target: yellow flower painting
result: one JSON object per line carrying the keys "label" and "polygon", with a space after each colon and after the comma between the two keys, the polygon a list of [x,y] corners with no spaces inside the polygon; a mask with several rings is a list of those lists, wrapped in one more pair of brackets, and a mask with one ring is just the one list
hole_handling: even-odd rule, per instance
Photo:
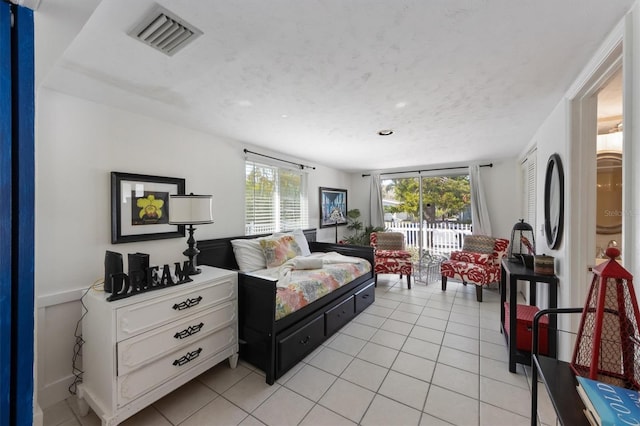
{"label": "yellow flower painting", "polygon": [[167,193],[146,192],[145,190],[143,197],[139,197],[135,199],[135,207],[131,206],[136,210],[132,216],[132,225],[141,225],[154,224],[169,223],[164,210]]}

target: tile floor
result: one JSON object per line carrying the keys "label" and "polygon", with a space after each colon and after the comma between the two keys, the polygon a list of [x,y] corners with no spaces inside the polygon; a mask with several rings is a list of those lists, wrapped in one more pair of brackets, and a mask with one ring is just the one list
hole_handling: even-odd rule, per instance
{"label": "tile floor", "polygon": [[[506,342],[499,331],[499,295],[497,290],[484,289],[484,302],[477,303],[474,288],[450,281],[446,292],[441,291],[439,282],[425,283],[416,282],[410,291],[398,276],[382,275],[379,279],[375,302],[272,386],[267,386],[262,372],[241,361],[236,369],[230,369],[227,362],[222,363],[125,421],[122,425],[150,426],[243,425],[434,425],[530,425],[530,369],[518,364],[518,374],[508,373]],[[44,426],[100,425],[99,419],[91,412],[85,418],[78,415],[75,397],[70,398],[44,410]],[[540,396],[540,418],[544,424],[552,425],[556,423],[552,407],[542,386]]]}

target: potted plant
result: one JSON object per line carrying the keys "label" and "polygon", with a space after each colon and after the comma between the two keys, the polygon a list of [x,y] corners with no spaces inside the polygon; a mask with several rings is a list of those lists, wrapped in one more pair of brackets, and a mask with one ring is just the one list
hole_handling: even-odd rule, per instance
{"label": "potted plant", "polygon": [[348,244],[362,246],[370,246],[370,234],[373,232],[380,232],[385,231],[385,227],[364,226],[360,219],[360,213],[359,209],[352,209],[347,212],[347,229],[354,232],[353,234],[344,238],[344,242]]}

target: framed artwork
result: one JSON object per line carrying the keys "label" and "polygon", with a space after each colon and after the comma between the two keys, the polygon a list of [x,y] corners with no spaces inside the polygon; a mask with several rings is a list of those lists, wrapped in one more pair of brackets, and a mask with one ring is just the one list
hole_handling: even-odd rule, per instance
{"label": "framed artwork", "polygon": [[185,237],[185,225],[169,225],[169,195],[185,194],[185,179],[116,172],[111,172],[111,242],[114,244],[141,241]]}
{"label": "framed artwork", "polygon": [[331,188],[320,187],[320,197],[319,201],[320,211],[320,228],[339,226],[347,224],[347,190]]}

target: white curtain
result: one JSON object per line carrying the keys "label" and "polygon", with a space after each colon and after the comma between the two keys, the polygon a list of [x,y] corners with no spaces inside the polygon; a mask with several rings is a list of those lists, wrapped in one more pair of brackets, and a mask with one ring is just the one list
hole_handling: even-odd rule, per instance
{"label": "white curtain", "polygon": [[491,236],[492,234],[486,199],[480,175],[480,166],[476,164],[477,165],[470,165],[469,168],[471,199],[472,223],[474,235],[486,235]]}
{"label": "white curtain", "polygon": [[380,174],[371,174],[370,189],[370,216],[371,226],[378,227],[384,227],[384,213],[383,209],[381,189],[380,178]]}

